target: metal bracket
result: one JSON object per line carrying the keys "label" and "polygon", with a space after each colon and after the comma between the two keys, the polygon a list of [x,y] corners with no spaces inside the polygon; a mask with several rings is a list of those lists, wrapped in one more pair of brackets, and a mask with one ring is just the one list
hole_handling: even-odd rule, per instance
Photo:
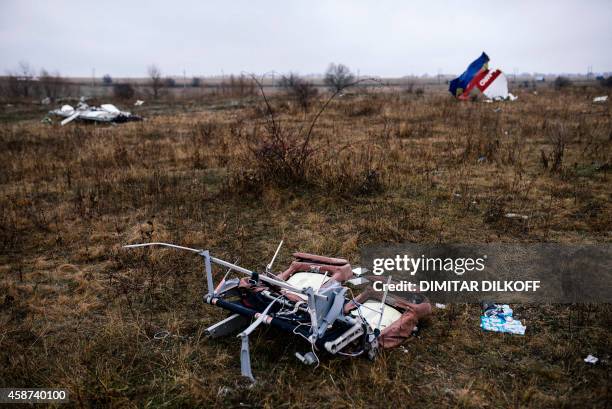
{"label": "metal bracket", "polygon": [[211,259],[210,254],[208,250],[204,250],[199,253],[204,259],[207,284],[207,295],[212,296],[214,295],[214,285],[212,275]]}
{"label": "metal bracket", "polygon": [[238,314],[233,314],[227,318],[212,325],[205,330],[205,335],[211,338],[216,338],[228,335],[246,327],[249,323],[249,319],[245,317]]}
{"label": "metal bracket", "polygon": [[241,375],[249,379],[253,382],[256,382],[252,374],[250,359],[249,344],[248,335],[244,332],[240,334],[241,340],[241,353],[240,357],[241,365]]}

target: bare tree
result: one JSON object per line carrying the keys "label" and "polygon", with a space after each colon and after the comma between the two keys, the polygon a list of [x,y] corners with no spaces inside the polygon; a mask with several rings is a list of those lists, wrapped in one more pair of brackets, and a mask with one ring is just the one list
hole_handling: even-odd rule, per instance
{"label": "bare tree", "polygon": [[328,86],[330,90],[334,92],[338,92],[347,87],[351,85],[356,81],[354,76],[348,67],[342,64],[337,64],[331,63],[328,68],[325,74],[324,83]]}
{"label": "bare tree", "polygon": [[31,67],[27,61],[20,61],[19,64],[17,75],[20,90],[20,94],[25,97],[29,97],[31,93],[31,89],[33,84],[34,73]]}
{"label": "bare tree", "polygon": [[163,84],[162,78],[161,71],[157,66],[153,64],[148,67],[148,74],[150,79],[150,83],[153,93],[154,98],[157,98],[159,94],[159,90],[162,88]]}
{"label": "bare tree", "polygon": [[64,91],[65,83],[64,79],[60,75],[58,71],[53,74],[42,68],[39,76],[40,92],[44,96],[54,100],[59,97],[62,92]]}
{"label": "bare tree", "polygon": [[279,86],[285,89],[289,95],[293,96],[298,103],[303,109],[304,111],[308,111],[313,99],[318,93],[318,91],[311,82],[309,82],[294,73],[291,72],[287,75],[283,75],[279,82]]}

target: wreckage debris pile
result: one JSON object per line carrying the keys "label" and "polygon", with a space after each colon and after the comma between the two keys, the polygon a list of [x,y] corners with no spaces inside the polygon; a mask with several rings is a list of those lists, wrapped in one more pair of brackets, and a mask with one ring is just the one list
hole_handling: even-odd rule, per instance
{"label": "wreckage debris pile", "polygon": [[134,115],[129,112],[119,110],[114,104],[103,104],[99,106],[89,106],[83,100],[77,105],[76,109],[69,105],[64,105],[59,109],[49,111],[49,115],[54,115],[64,118],[61,122],[62,126],[78,119],[84,121],[111,123],[121,123],[133,121],[138,121],[142,120],[142,116]]}

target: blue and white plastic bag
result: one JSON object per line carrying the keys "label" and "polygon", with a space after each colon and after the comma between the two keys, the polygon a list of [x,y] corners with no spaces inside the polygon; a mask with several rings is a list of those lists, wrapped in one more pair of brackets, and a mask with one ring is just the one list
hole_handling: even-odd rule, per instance
{"label": "blue and white plastic bag", "polygon": [[499,304],[495,304],[486,309],[481,317],[481,328],[488,331],[500,332],[524,335],[526,327],[522,325],[520,320],[515,320],[513,317],[513,310],[506,304],[501,305]]}

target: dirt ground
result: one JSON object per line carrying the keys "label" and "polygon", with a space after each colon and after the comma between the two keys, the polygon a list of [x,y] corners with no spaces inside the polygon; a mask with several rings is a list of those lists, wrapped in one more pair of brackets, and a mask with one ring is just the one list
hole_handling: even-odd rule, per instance
{"label": "dirt ground", "polygon": [[[513,305],[515,314],[527,327],[525,337],[483,332],[479,327],[479,305],[455,304],[434,311],[432,318],[401,348],[385,351],[375,361],[325,356],[317,369],[299,364],[293,353],[305,351],[309,345],[269,328],[259,328],[252,338],[251,351],[255,387],[240,380],[239,339],[206,340],[202,330],[227,314],[201,302],[205,284],[198,258],[168,250],[124,250],[121,245],[156,240],[209,249],[214,255],[252,269],[263,270],[281,239],[286,241],[275,265],[280,270],[290,262],[293,250],[343,257],[358,265],[360,248],[366,244],[410,242],[429,243],[611,243],[612,217],[610,172],[612,136],[610,103],[592,104],[592,98],[608,91],[592,87],[572,87],[562,90],[519,90],[516,102],[458,102],[445,95],[366,91],[335,98],[314,125],[307,146],[303,141],[323,96],[305,113],[292,99],[276,94],[270,102],[275,114],[273,122],[260,97],[147,102],[139,111],[147,120],[114,126],[72,123],[64,127],[40,122],[48,108],[23,102],[2,103],[0,114],[0,387],[63,387],[69,390],[72,407],[390,407],[540,408],[609,407],[611,400],[612,308],[608,305]],[[601,359],[595,366],[582,361],[590,353]],[[528,216],[527,220],[503,217],[509,211]],[[170,334],[163,339],[155,339],[161,330]]]}

